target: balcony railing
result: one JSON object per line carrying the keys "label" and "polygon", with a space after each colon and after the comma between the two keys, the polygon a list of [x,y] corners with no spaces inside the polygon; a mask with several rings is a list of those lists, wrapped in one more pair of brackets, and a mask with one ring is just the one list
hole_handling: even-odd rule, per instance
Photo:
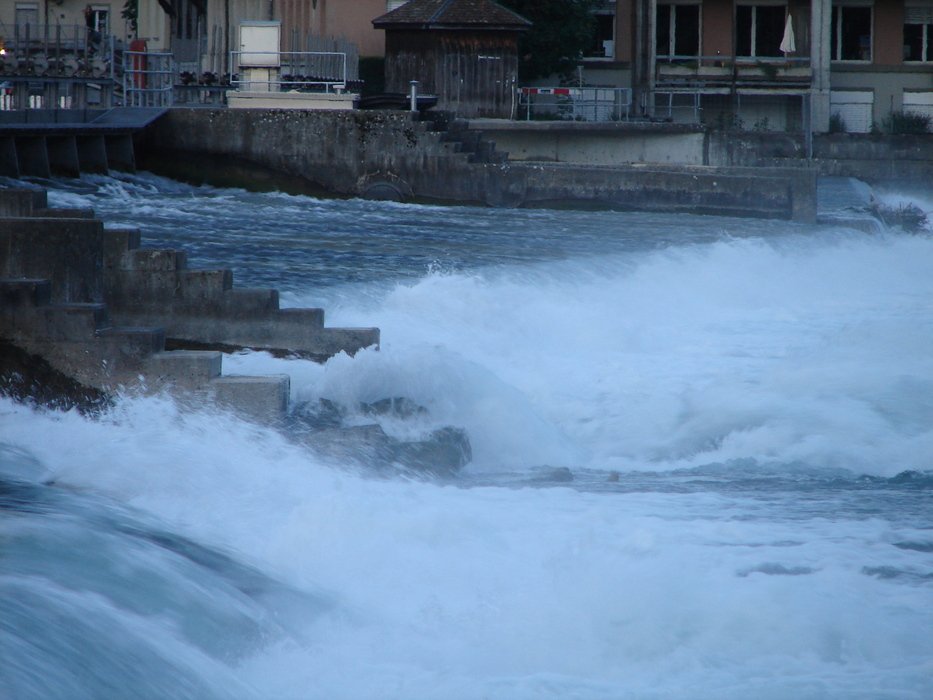
{"label": "balcony railing", "polygon": [[695,88],[699,87],[716,88],[748,87],[769,88],[808,88],[813,77],[809,58],[694,56],[659,56],[656,60],[655,78],[657,86]]}

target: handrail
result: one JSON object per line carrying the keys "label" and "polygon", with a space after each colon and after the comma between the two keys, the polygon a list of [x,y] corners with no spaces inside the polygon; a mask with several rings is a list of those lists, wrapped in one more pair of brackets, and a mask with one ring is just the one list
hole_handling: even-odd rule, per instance
{"label": "handrail", "polygon": [[589,86],[574,87],[526,87],[518,89],[518,106],[525,109],[525,120],[531,120],[534,107],[547,108],[548,112],[564,119],[590,121],[610,121],[629,120],[631,115],[632,99],[632,89]]}
{"label": "handrail", "polygon": [[[265,91],[278,91],[284,86],[299,86],[299,88],[313,86],[324,86],[326,90],[342,91],[346,87],[348,80],[347,54],[343,52],[294,52],[230,51],[230,63],[234,76],[230,83],[236,87],[257,85],[264,86]],[[275,78],[272,73],[268,80],[245,80],[237,75],[242,69],[273,69],[279,77]],[[268,66],[242,66],[238,58],[244,54],[251,56],[265,56],[274,57]],[[308,57],[313,60],[282,60],[285,56]],[[320,61],[312,59],[325,59],[329,57],[336,60],[337,65],[327,65],[328,61]],[[293,79],[284,79],[280,76],[291,76]]]}

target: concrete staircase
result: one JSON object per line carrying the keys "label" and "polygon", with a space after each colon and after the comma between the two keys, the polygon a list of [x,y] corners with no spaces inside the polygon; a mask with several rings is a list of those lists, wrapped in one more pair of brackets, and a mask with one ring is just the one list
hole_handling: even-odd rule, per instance
{"label": "concrete staircase", "polygon": [[105,229],[90,211],[49,211],[43,190],[0,190],[0,336],[26,351],[46,359],[54,368],[87,386],[111,392],[123,390],[166,391],[188,402],[209,402],[233,408],[255,419],[274,420],[287,409],[289,386],[288,376],[244,377],[222,375],[222,349],[259,348],[323,359],[341,351],[352,352],[379,343],[378,329],[325,329],[321,309],[280,309],[276,290],[235,290],[230,270],[188,270],[185,251],[141,248],[138,229]]}
{"label": "concrete staircase", "polygon": [[440,134],[442,142],[451,144],[453,152],[467,154],[469,163],[499,164],[508,162],[508,153],[497,151],[495,143],[484,139],[482,131],[470,129],[468,121],[455,118],[452,112],[430,110],[421,114],[421,119],[427,122],[429,130]]}

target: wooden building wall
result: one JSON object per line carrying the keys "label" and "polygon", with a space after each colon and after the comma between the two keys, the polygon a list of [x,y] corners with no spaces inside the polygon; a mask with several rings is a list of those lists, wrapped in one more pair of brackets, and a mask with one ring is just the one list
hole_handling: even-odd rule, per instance
{"label": "wooden building wall", "polygon": [[513,112],[518,68],[518,34],[514,32],[492,31],[445,31],[441,30],[409,31],[388,30],[386,34],[386,91],[408,93],[411,80],[419,80],[419,92],[438,95],[438,108],[453,111],[463,118],[489,117],[496,118],[509,118]]}

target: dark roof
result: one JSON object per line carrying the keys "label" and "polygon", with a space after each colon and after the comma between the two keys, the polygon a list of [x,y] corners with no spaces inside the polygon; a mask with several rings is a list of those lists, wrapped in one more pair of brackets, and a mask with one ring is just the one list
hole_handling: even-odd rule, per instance
{"label": "dark roof", "polygon": [[373,20],[374,27],[381,29],[393,28],[404,29],[506,29],[516,31],[526,30],[531,26],[530,22],[519,15],[491,0],[411,0],[407,3],[384,15]]}

